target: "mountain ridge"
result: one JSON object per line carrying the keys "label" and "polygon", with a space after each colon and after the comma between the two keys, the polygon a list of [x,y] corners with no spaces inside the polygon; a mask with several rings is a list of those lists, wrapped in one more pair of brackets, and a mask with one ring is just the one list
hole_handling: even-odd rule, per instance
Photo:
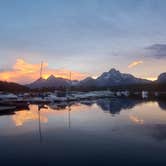
{"label": "mountain ridge", "polygon": [[40,78],[27,86],[32,89],[37,88],[48,88],[53,87],[51,88],[66,87],[72,86],[79,87],[106,87],[126,85],[141,84],[145,84],[152,83],[152,81],[135,77],[131,74],[126,73],[122,73],[119,71],[113,68],[106,72],[102,73],[100,76],[95,79],[91,77],[88,77],[84,79],[79,81],[75,80],[71,81],[71,80],[58,77],[53,76],[55,75],[51,75],[46,79]]}

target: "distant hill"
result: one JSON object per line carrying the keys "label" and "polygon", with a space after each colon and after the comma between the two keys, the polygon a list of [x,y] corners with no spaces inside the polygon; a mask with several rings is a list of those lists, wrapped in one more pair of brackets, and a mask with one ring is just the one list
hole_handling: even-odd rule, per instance
{"label": "distant hill", "polygon": [[15,83],[3,81],[0,81],[0,91],[13,92],[24,92],[29,90],[30,89],[25,86]]}

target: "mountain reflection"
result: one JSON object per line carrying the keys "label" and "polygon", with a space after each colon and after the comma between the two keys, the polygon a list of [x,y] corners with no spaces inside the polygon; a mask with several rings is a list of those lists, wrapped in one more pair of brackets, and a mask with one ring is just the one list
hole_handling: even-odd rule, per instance
{"label": "mountain reflection", "polygon": [[[20,126],[24,124],[25,122],[33,120],[38,120],[38,112],[39,110],[43,113],[45,114],[41,115],[41,122],[42,122],[46,123],[48,120],[47,115],[44,115],[48,113],[48,114],[52,113],[55,114],[65,111],[70,107],[71,111],[75,110],[79,110],[82,109],[83,106],[90,107],[95,104],[100,108],[106,113],[110,113],[111,115],[115,115],[120,113],[122,110],[131,109],[137,105],[147,102],[147,103],[151,101],[146,100],[131,98],[105,98],[103,99],[91,100],[87,100],[72,102],[67,102],[53,103],[45,106],[45,105],[40,106],[36,105],[30,105],[30,109],[28,110],[16,110],[12,112],[3,112],[0,116],[7,115],[11,115],[13,120],[16,125],[16,126]],[[159,107],[163,110],[166,110],[166,102],[162,100],[161,100],[160,100],[154,102],[157,102]],[[131,117],[129,117],[134,123],[134,121],[137,123],[143,123],[142,121],[138,122],[139,120],[135,118]]]}
{"label": "mountain reflection", "polygon": [[111,99],[100,99],[96,101],[98,102],[96,102],[98,106],[100,106],[104,112],[109,112],[114,115],[115,114],[119,114],[122,109],[130,109],[137,105],[138,104],[142,103],[144,101],[142,100],[137,99],[121,98],[113,98]]}
{"label": "mountain reflection", "polygon": [[[131,109],[137,105],[144,103],[150,102],[151,100],[147,101],[149,100],[144,101],[146,100],[131,98],[103,98],[105,99],[89,100],[85,100],[77,102],[66,102],[50,104],[49,107],[53,110],[59,110],[59,111],[67,109],[68,106],[70,106],[72,112],[72,108],[74,108],[77,103],[78,103],[82,104],[78,106],[82,107],[80,106],[82,105],[91,106],[94,104],[97,104],[104,112],[108,112],[113,115],[118,114],[123,110],[127,109]],[[166,102],[164,101],[159,101],[161,100],[157,101],[159,106],[162,110],[166,110]]]}

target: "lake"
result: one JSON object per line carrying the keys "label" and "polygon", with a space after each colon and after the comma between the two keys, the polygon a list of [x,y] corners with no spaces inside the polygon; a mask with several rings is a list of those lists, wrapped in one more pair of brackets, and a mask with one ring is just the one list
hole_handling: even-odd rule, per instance
{"label": "lake", "polygon": [[13,114],[4,114],[0,116],[0,157],[1,165],[78,165],[76,166],[85,165],[83,166],[92,165],[146,165],[166,165],[166,101],[146,101],[137,99],[119,98],[113,98],[111,99],[100,99],[92,101],[85,101],[60,105],[52,104],[48,106],[41,107],[40,112],[38,105],[30,105],[30,110],[23,110],[17,111]]}

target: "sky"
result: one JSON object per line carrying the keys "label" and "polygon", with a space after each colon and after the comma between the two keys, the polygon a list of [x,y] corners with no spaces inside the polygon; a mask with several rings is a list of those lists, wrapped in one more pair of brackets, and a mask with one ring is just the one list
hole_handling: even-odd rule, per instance
{"label": "sky", "polygon": [[104,72],[114,68],[124,73],[130,73],[138,77],[154,80],[161,73],[166,71],[166,20],[166,0],[46,0],[40,0],[36,1],[32,0],[0,0],[0,80],[12,81],[24,84],[31,82],[39,77],[40,65],[41,61],[44,61],[43,76],[45,79],[51,74],[60,77],[69,78],[69,73],[72,72],[72,79],[76,79],[80,80],[88,76],[96,77]]}

